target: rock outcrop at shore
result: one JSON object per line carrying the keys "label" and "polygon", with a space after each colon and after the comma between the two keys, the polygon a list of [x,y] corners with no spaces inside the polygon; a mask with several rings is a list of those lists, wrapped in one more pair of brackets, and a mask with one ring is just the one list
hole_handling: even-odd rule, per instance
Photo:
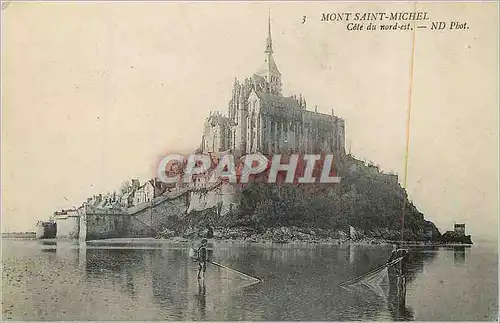
{"label": "rock outcrop at shore", "polygon": [[[340,184],[294,184],[272,185],[256,181],[243,188],[240,208],[222,216],[217,211],[217,207],[200,211],[192,212],[185,216],[171,219],[167,227],[158,234],[163,237],[162,231],[171,236],[182,236],[186,238],[192,238],[202,235],[207,225],[215,228],[215,237],[254,240],[289,241],[293,240],[308,241],[331,239],[341,240],[350,238],[379,241],[395,241],[401,239],[401,219],[404,211],[404,224],[403,239],[410,241],[440,241],[441,234],[433,223],[424,219],[423,215],[408,198],[405,190],[399,185],[397,175],[382,173],[376,166],[368,165],[350,156],[341,156],[335,159],[337,175],[342,177]],[[350,227],[355,228],[356,237],[349,236]]]}
{"label": "rock outcrop at shore", "polygon": [[451,244],[455,243],[460,244],[473,244],[472,240],[470,235],[462,235],[457,233],[453,231],[447,231],[440,237],[440,241],[443,243]]}

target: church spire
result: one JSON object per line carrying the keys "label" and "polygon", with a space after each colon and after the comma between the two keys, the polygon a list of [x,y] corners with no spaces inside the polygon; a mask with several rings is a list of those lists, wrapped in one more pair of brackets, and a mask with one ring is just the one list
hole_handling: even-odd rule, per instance
{"label": "church spire", "polygon": [[255,74],[262,77],[262,82],[260,83],[260,87],[270,94],[281,95],[281,74],[278,69],[275,62],[273,57],[273,53],[271,33],[271,21],[270,12],[269,10],[268,25],[268,35],[266,41],[265,57],[263,67]]}
{"label": "church spire", "polygon": [[269,9],[268,22],[268,35],[266,41],[266,48],[265,53],[272,54],[273,52],[272,45],[271,28],[271,24],[270,11]]}

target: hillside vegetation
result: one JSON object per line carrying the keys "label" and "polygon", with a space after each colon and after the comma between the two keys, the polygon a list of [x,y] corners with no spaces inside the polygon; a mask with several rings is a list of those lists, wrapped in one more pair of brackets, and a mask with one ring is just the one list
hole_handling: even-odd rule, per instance
{"label": "hillside vegetation", "polygon": [[167,231],[171,234],[190,238],[201,235],[207,224],[215,228],[215,235],[224,238],[246,238],[252,240],[270,240],[277,241],[331,239],[346,239],[351,226],[355,228],[359,239],[399,240],[401,235],[401,220],[404,207],[404,240],[439,240],[440,234],[432,222],[427,221],[408,198],[406,192],[399,184],[396,176],[379,172],[377,167],[368,165],[350,156],[335,159],[337,175],[342,177],[340,184],[280,184],[270,185],[257,179],[243,189],[240,209],[223,216],[218,215],[216,208],[192,213],[172,220]]}

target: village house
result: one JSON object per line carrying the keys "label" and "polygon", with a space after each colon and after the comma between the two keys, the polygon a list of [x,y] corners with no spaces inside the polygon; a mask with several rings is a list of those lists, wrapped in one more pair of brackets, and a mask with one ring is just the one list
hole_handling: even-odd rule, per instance
{"label": "village house", "polygon": [[141,186],[135,191],[134,198],[134,206],[138,205],[142,203],[147,203],[152,201],[154,197],[155,188],[153,184],[153,180],[150,180]]}
{"label": "village house", "polygon": [[134,198],[135,192],[131,187],[128,192],[124,193],[120,200],[121,205],[125,207],[125,208],[129,208],[134,206]]}

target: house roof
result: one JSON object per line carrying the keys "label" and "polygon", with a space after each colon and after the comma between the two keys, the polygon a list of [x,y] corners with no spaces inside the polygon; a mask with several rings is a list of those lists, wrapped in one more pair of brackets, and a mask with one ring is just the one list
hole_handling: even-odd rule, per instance
{"label": "house roof", "polygon": [[91,203],[91,207],[97,207],[101,202],[102,201],[96,198],[95,200],[94,198],[92,205]]}
{"label": "house roof", "polygon": [[264,63],[262,67],[258,70],[257,75],[267,75],[268,73],[281,75],[272,55],[266,55]]}
{"label": "house roof", "polygon": [[252,76],[252,79],[255,81],[261,81],[259,82],[265,81],[265,78],[262,76],[254,73]]}
{"label": "house roof", "polygon": [[276,107],[291,109],[296,110],[301,110],[300,106],[296,100],[290,97],[286,97],[267,93],[260,91],[255,91],[255,92],[263,105],[265,107],[271,108]]}
{"label": "house roof", "polygon": [[121,198],[121,199],[125,199],[130,197],[134,195],[135,191],[132,191],[128,192],[124,194],[123,195]]}
{"label": "house roof", "polygon": [[150,180],[146,182],[137,189],[139,190],[144,189],[146,185],[150,184],[154,189],[154,186],[152,182],[152,180]]}
{"label": "house roof", "polygon": [[120,209],[120,211],[123,207],[118,201],[114,201],[116,202],[113,202],[107,205],[107,208],[114,209]]}
{"label": "house roof", "polygon": [[107,205],[109,201],[106,199],[104,199],[95,207],[99,208],[103,208]]}

